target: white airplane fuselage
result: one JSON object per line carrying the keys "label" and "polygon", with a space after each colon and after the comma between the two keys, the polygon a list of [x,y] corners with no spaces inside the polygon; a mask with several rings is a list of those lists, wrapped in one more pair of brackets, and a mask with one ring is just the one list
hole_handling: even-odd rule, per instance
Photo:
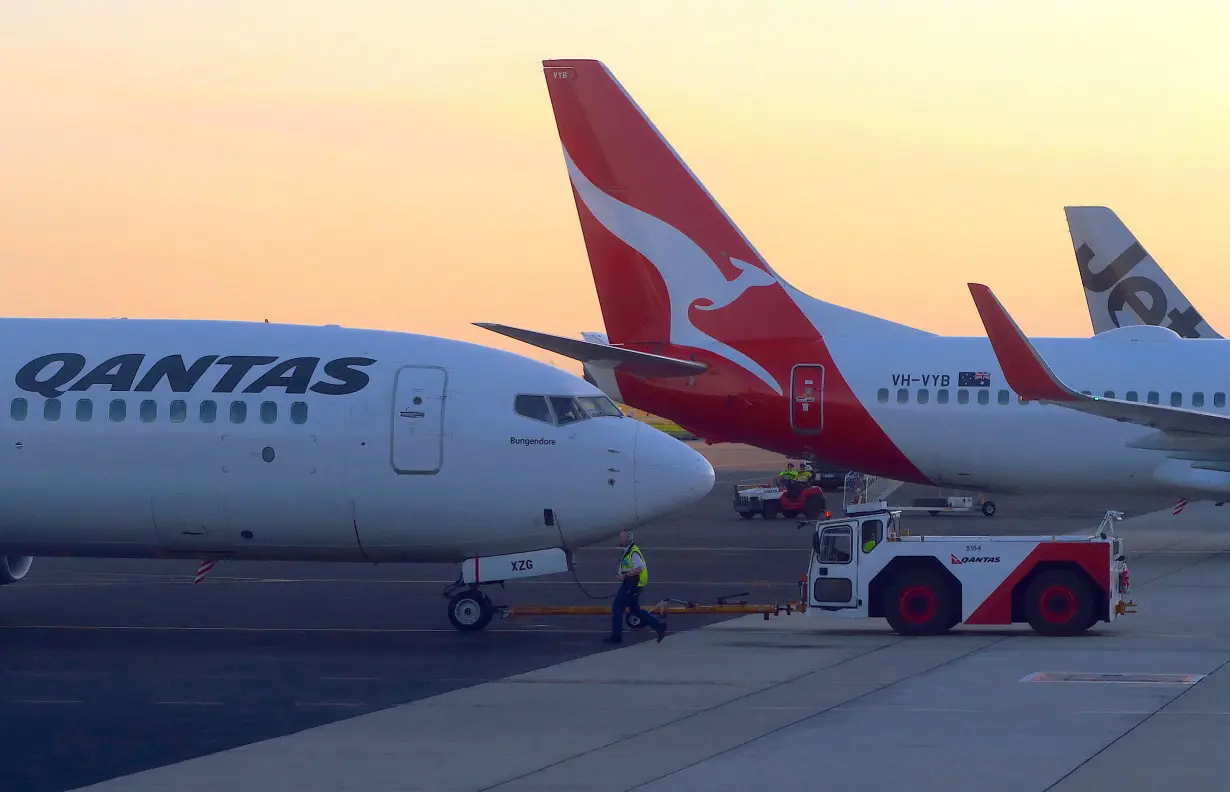
{"label": "white airplane fuselage", "polygon": [[606,399],[581,378],[511,353],[436,337],[342,328],[207,321],[0,319],[3,411],[0,422],[0,552],[13,556],[169,557],[450,563],[472,557],[590,544],[697,500],[713,485],[713,469],[690,447],[635,420],[601,415],[563,425],[518,414],[514,406],[518,394]]}

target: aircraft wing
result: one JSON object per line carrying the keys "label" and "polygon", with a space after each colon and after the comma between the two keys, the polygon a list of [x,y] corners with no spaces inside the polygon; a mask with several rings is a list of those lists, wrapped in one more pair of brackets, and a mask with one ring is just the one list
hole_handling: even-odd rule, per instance
{"label": "aircraft wing", "polygon": [[[1230,438],[1230,417],[1204,411],[1086,395],[1073,390],[1057,377],[989,288],[984,285],[969,283],[969,287],[1000,366],[1009,385],[1020,397],[1111,419],[1155,429],[1169,436],[1165,449],[1183,453],[1185,458],[1206,460],[1230,458],[1230,444],[1208,443],[1212,438]],[[1146,438],[1148,445],[1132,444],[1136,447],[1157,448],[1157,438]]]}
{"label": "aircraft wing", "polygon": [[479,327],[516,339],[536,347],[591,365],[614,367],[640,375],[656,377],[690,377],[705,372],[709,367],[704,363],[648,353],[590,341],[558,336],[492,323],[474,323]]}

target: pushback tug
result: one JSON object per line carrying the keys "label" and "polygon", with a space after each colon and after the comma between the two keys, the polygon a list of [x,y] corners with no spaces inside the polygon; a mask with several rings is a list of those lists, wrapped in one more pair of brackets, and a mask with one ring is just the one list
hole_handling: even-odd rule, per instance
{"label": "pushback tug", "polygon": [[[1124,598],[1131,584],[1121,537],[1114,534],[1114,523],[1122,519],[1122,512],[1107,511],[1094,535],[1014,536],[912,536],[902,528],[902,510],[881,501],[848,505],[845,517],[797,523],[813,528],[808,574],[800,581],[800,601],[769,605],[720,598],[709,604],[667,598],[645,609],[659,615],[762,614],[764,618],[801,611],[812,617],[828,615],[846,618],[884,618],[895,631],[907,636],[939,635],[958,625],[1007,625],[1027,622],[1037,633],[1050,636],[1076,635],[1101,622],[1113,622],[1122,614],[1135,612],[1135,603]],[[582,615],[599,616],[610,614],[608,606],[499,606],[493,611],[501,617]],[[645,626],[629,612],[624,623],[634,631]]]}
{"label": "pushback tug", "polygon": [[814,522],[812,553],[806,583],[807,616],[833,615],[850,618],[883,617],[896,632],[905,635],[935,635],[959,625],[1005,625],[1025,622],[1042,635],[1073,635],[1134,610],[1135,604],[1123,598],[1131,583],[1121,537],[1114,535],[1114,523],[1123,518],[1120,512],[1108,511],[1093,536],[911,536],[901,528],[901,512],[882,501],[849,506],[846,517]]}

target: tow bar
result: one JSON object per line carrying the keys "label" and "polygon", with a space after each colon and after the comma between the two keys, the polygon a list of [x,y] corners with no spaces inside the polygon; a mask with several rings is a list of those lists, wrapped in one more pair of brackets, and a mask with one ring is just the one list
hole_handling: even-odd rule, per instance
{"label": "tow bar", "polygon": [[[746,601],[730,602],[737,597],[746,596],[747,592],[718,598],[712,602],[702,602],[665,598],[651,606],[643,606],[644,610],[658,616],[675,615],[762,614],[765,621],[771,616],[806,611],[806,603],[790,602],[783,604],[750,604]],[[503,619],[528,616],[601,616],[610,614],[610,607],[599,605],[569,606],[512,605],[496,607],[496,611]],[[627,612],[625,616],[625,622],[629,628],[638,629],[643,626],[640,619]]]}

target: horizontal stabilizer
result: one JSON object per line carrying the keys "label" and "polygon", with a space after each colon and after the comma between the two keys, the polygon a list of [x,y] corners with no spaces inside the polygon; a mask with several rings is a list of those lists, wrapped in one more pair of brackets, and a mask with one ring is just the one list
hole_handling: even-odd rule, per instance
{"label": "horizontal stabilizer", "polygon": [[613,368],[617,366],[623,371],[651,377],[689,377],[705,372],[709,366],[702,363],[628,349],[621,347],[553,335],[491,323],[475,323],[477,326],[589,365],[597,365]]}

